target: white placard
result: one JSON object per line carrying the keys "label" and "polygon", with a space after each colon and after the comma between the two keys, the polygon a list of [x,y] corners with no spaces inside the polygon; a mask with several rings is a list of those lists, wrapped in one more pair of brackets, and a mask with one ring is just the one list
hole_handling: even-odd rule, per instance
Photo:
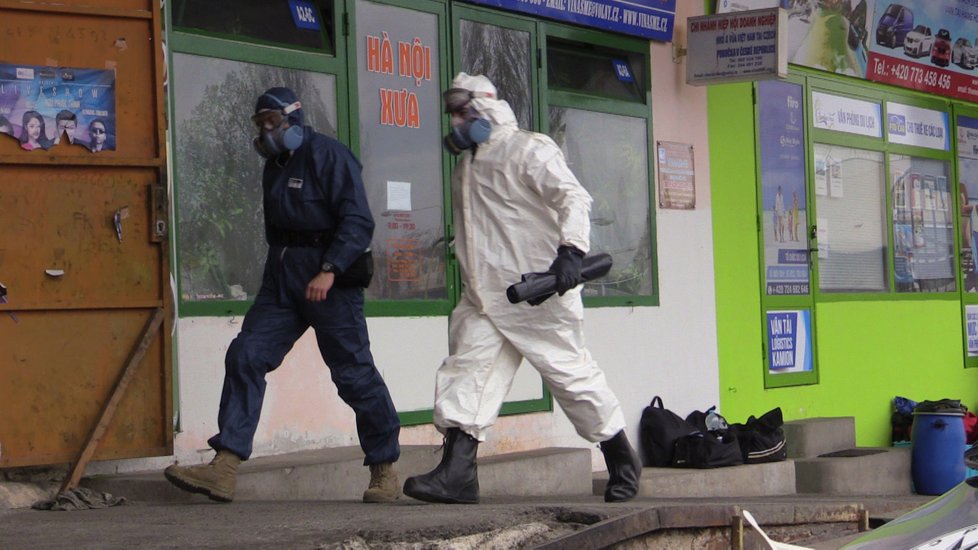
{"label": "white placard", "polygon": [[879,103],[861,100],[814,91],[812,97],[814,127],[817,128],[874,137],[882,137],[881,107]]}
{"label": "white placard", "polygon": [[946,151],[950,149],[949,118],[946,112],[916,107],[897,103],[887,102],[887,135],[890,142]]}
{"label": "white placard", "polygon": [[691,85],[702,85],[783,77],[787,75],[787,13],[784,9],[774,8],[688,18],[688,47],[686,65],[686,82]]}
{"label": "white placard", "polygon": [[399,181],[387,181],[387,210],[396,211],[411,211],[411,183]]}

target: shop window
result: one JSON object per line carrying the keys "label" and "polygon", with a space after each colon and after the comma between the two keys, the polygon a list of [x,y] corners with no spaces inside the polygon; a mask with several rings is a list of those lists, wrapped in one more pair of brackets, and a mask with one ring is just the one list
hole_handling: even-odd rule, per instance
{"label": "shop window", "polygon": [[654,211],[651,192],[650,142],[651,126],[646,90],[646,44],[621,41],[614,43],[588,33],[562,33],[553,29],[547,38],[546,63],[547,68],[548,132],[561,148],[571,169],[593,198],[591,210],[591,251],[611,253],[614,261],[611,272],[604,278],[584,284],[583,294],[587,305],[654,304],[656,291],[653,250]]}
{"label": "shop window", "polygon": [[938,160],[895,154],[889,158],[891,192],[893,208],[894,273],[896,288],[898,292],[952,291],[957,290],[954,271],[953,196],[948,184],[949,163]]}
{"label": "shop window", "polygon": [[629,101],[644,102],[645,93],[642,87],[644,80],[644,56],[633,53],[568,42],[551,38],[548,42],[547,54],[548,82],[549,88]]}
{"label": "shop window", "polygon": [[[449,294],[446,260],[443,172],[441,140],[442,122],[439,18],[438,14],[366,1],[356,2],[357,51],[356,56],[358,91],[360,156],[368,199],[376,224],[372,245],[375,262],[375,276],[365,295],[372,300],[442,302],[441,310],[445,310]],[[423,312],[424,306],[414,306],[409,313]]]}
{"label": "shop window", "polygon": [[818,249],[819,289],[823,292],[882,292],[887,290],[885,215],[883,193],[883,154],[879,152],[816,143],[813,150],[816,227]]}
{"label": "shop window", "polygon": [[250,118],[257,97],[273,82],[292,88],[302,101],[306,124],[313,125],[319,132],[336,137],[336,81],[333,75],[178,53],[173,56],[174,109],[171,113],[175,146],[174,164],[177,182],[177,231],[179,247],[179,291],[183,302],[232,301],[252,300],[259,289],[266,250],[262,209],[262,170],[264,161],[253,150],[251,142],[255,133]]}
{"label": "shop window", "polygon": [[465,73],[485,75],[496,86],[499,97],[509,103],[517,118],[518,125],[525,129],[533,129],[532,66],[531,32],[513,29],[496,25],[461,19],[459,23],[461,46],[461,68]]}
{"label": "shop window", "polygon": [[172,8],[172,20],[174,27],[186,31],[191,30],[202,31],[212,35],[222,35],[236,39],[248,39],[260,42],[313,49],[332,53],[335,49],[331,31],[333,27],[333,0],[300,0],[291,2],[287,0],[212,0],[208,1],[176,0]]}
{"label": "shop window", "polygon": [[652,293],[652,272],[649,209],[648,161],[645,119],[564,107],[553,106],[549,109],[551,134],[564,151],[571,169],[594,199],[591,210],[591,250],[610,253],[615,261],[609,276],[584,285],[584,296],[625,296],[648,295]]}
{"label": "shop window", "polygon": [[[969,298],[978,295],[978,270],[975,265],[978,260],[978,117],[956,116],[958,144],[957,151],[958,196],[960,212],[961,244],[961,268],[964,288]],[[978,329],[972,337],[976,343],[974,355],[978,355]]]}

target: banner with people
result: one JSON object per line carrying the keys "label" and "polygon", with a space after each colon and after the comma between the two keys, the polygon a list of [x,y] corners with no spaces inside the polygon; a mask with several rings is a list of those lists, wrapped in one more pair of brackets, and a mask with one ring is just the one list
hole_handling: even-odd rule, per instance
{"label": "banner with people", "polygon": [[111,69],[92,69],[23,65],[0,63],[0,132],[18,140],[23,150],[47,150],[64,140],[69,144],[84,147],[93,153],[116,149],[115,99],[115,71]]}

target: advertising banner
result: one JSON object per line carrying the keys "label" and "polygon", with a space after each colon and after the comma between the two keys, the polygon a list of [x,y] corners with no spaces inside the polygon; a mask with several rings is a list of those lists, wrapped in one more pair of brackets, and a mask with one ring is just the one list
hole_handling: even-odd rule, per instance
{"label": "advertising banner", "polygon": [[965,307],[965,316],[967,347],[967,354],[970,358],[978,356],[978,306],[969,305]]}
{"label": "advertising banner", "polygon": [[561,21],[664,42],[672,41],[675,13],[676,0],[465,0],[471,3],[484,5],[510,11],[520,12]]}
{"label": "advertising banner", "polygon": [[810,293],[807,224],[807,193],[805,163],[805,137],[803,107],[803,91],[800,85],[786,82],[766,81],[759,84],[758,101],[760,128],[761,177],[763,218],[762,223],[763,234],[766,290],[768,295],[806,295]]}
{"label": "advertising banner", "polygon": [[978,241],[978,118],[957,115],[957,154],[959,186],[961,242],[961,265],[965,291],[973,293],[978,292]]}
{"label": "advertising banner", "polygon": [[950,150],[949,116],[946,112],[887,102],[887,133],[889,142],[941,150],[946,151]]}
{"label": "advertising banner", "polygon": [[776,374],[812,371],[811,320],[810,311],[806,309],[786,311],[767,311],[767,321],[769,373]]}
{"label": "advertising banner", "polygon": [[23,65],[0,63],[0,133],[18,139],[23,150],[46,150],[59,143],[63,137],[71,144],[83,146],[94,152],[115,149],[115,70],[109,70]]}
{"label": "advertising banner", "polygon": [[978,0],[717,0],[717,10],[721,13],[754,8],[779,6],[786,10],[788,18],[788,62],[814,68],[970,101],[978,101],[978,43]]}
{"label": "advertising banner", "polygon": [[882,118],[880,104],[816,91],[812,93],[814,121],[812,125],[816,128],[830,130],[878,138],[882,136]]}
{"label": "advertising banner", "polygon": [[978,37],[978,3],[973,0],[901,0],[895,3],[888,0],[876,0],[871,36],[875,37],[870,46],[866,79],[972,101],[978,101],[978,77],[974,75],[978,60],[978,51],[974,42]]}

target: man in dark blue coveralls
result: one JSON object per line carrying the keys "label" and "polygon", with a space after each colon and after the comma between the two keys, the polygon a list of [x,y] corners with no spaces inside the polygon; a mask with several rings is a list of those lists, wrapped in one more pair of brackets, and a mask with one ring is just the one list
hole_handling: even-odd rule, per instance
{"label": "man in dark blue coveralls", "polygon": [[191,467],[171,466],[164,471],[166,478],[183,490],[201,493],[216,501],[230,502],[233,498],[237,465],[250,456],[264,396],[266,374],[278,367],[295,342],[311,326],[315,330],[318,346],[341,398],[354,409],[360,444],[371,473],[370,483],[362,498],[366,502],[388,502],[400,497],[400,487],[392,464],[399,458],[399,421],[386,384],[373,363],[363,309],[365,280],[352,280],[363,267],[361,257],[370,244],[374,227],[361,176],[361,164],[343,144],[302,124],[301,104],[292,90],[276,86],[259,97],[253,119],[260,133],[254,140],[255,149],[266,159],[263,177],[263,203],[268,250],[261,287],[237,337],[231,343],[226,356],[226,371],[218,418],[219,433],[207,441],[217,454],[209,464]]}

